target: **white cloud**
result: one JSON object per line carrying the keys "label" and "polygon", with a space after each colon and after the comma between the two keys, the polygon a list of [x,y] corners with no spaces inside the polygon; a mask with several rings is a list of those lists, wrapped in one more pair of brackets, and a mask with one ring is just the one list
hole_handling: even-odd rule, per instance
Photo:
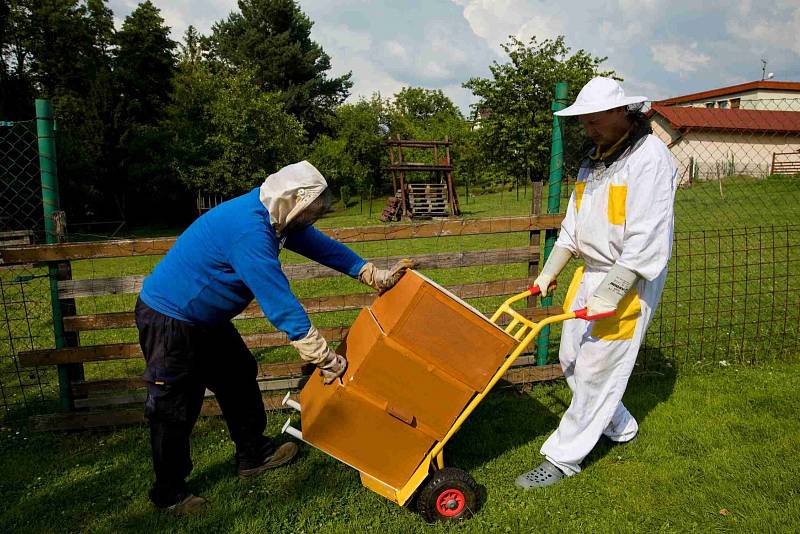
{"label": "white cloud", "polygon": [[[772,13],[768,10],[752,12],[749,5],[746,10],[731,13],[727,21],[726,27],[731,35],[749,43],[759,50],[764,50],[768,47],[786,48],[800,57],[800,5],[796,2],[786,2],[779,4],[779,8]],[[780,9],[780,5],[786,5],[785,9]]]}
{"label": "white cloud", "polygon": [[641,79],[635,76],[630,75],[626,75],[624,70],[616,70],[624,80],[622,83],[626,96],[646,96],[650,101],[663,99],[676,95],[669,94],[663,85],[650,81]]}
{"label": "white cloud", "polygon": [[685,76],[690,72],[694,72],[706,65],[711,61],[711,57],[703,53],[697,51],[698,44],[694,43],[688,47],[682,44],[672,43],[651,44],[650,48],[653,60],[662,65],[666,71]]}
{"label": "white cloud", "polygon": [[629,47],[631,43],[635,42],[643,37],[646,31],[646,26],[641,20],[625,21],[621,20],[605,19],[598,24],[597,30],[593,37],[596,42],[605,44],[605,48],[602,52],[602,55],[610,54],[616,51],[618,47],[625,49]]}
{"label": "white cloud", "polygon": [[394,40],[390,40],[385,43],[385,48],[388,54],[397,60],[405,62],[409,59],[409,55],[405,47],[400,43]]}
{"label": "white cloud", "polygon": [[374,92],[379,92],[384,97],[388,97],[398,92],[403,86],[410,85],[396,79],[378,65],[368,59],[356,56],[341,62],[341,68],[336,70],[341,73],[351,69],[353,73],[352,80],[354,83],[351,93],[350,101],[356,100],[360,97],[369,98]]}
{"label": "white cloud", "polygon": [[453,77],[453,73],[446,67],[444,62],[434,61],[436,60],[430,60],[423,65],[421,71],[427,78],[440,79],[445,80]]}
{"label": "white cloud", "polygon": [[[352,70],[355,96],[369,96],[376,90],[388,97],[405,85],[443,89],[465,112],[473,97],[459,85],[472,76],[487,76],[491,60],[506,61],[501,45],[511,34],[525,41],[533,34],[540,40],[562,34],[573,51],[581,47],[596,56],[609,56],[609,62],[601,68],[612,68],[625,78],[625,92],[663,98],[759,78],[761,73],[760,57],[766,57],[777,79],[800,79],[800,0],[740,0],[736,2],[684,0],[614,0],[603,2],[580,0],[406,0],[399,2],[364,0],[299,0],[301,8],[314,22],[312,36],[332,58],[332,77]],[[190,23],[207,35],[213,23],[226,18],[230,12],[238,10],[237,0],[153,0],[178,41]],[[141,0],[108,0],[118,25]]]}
{"label": "white cloud", "polygon": [[523,41],[527,41],[534,36],[540,41],[546,39],[551,39],[556,37],[565,33],[563,22],[558,18],[540,14],[536,14],[528,17],[519,29],[514,32],[515,37]]}
{"label": "white cloud", "polygon": [[632,13],[641,16],[644,10],[652,10],[661,6],[661,4],[666,4],[665,0],[618,0],[619,9],[624,13]]}
{"label": "white cloud", "polygon": [[473,32],[487,42],[495,51],[499,55],[505,55],[500,45],[507,42],[509,36],[512,35],[522,40],[527,40],[532,36],[536,36],[538,40],[554,37],[564,32],[565,24],[559,17],[551,14],[546,15],[542,5],[537,3],[523,0],[451,0],[457,5],[463,7],[463,16],[468,22]]}
{"label": "white cloud", "polygon": [[[181,41],[185,32],[189,25],[194,25],[201,34],[209,34],[213,23],[226,18],[230,12],[238,10],[237,0],[153,0],[154,4],[160,11],[165,23],[171,30],[171,38],[176,41]],[[116,27],[121,28],[122,22],[139,4],[141,0],[109,0],[109,6],[115,14]]]}
{"label": "white cloud", "polygon": [[343,25],[339,24],[333,24],[317,27],[313,27],[313,38],[327,43],[329,47],[335,48],[347,52],[364,52],[369,51],[372,45],[372,39],[369,33],[361,31],[354,31]]}
{"label": "white cloud", "polygon": [[459,84],[454,84],[450,85],[447,85],[440,87],[444,94],[448,96],[461,110],[464,115],[468,117],[470,113],[470,105],[476,103],[478,99],[474,96],[470,90],[464,88]]}

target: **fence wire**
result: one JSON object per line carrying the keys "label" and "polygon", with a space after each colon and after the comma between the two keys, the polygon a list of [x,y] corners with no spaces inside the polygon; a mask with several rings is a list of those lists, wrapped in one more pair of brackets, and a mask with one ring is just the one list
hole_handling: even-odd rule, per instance
{"label": "fence wire", "polygon": [[676,233],[669,276],[660,305],[650,327],[643,349],[641,362],[644,367],[658,363],[705,365],[753,364],[779,361],[798,356],[800,348],[800,225],[794,224]]}
{"label": "fence wire", "polygon": [[[688,104],[650,103],[648,115],[654,133],[668,146],[678,166],[678,188],[675,201],[675,236],[669,278],[659,307],[642,350],[640,367],[654,366],[656,362],[683,365],[720,365],[774,361],[798,355],[798,315],[800,311],[800,227],[796,224],[800,215],[800,99],[734,99]],[[565,147],[565,179],[570,190],[582,157],[579,139],[571,138],[572,144]]]}
{"label": "fence wire", "polygon": [[[19,352],[53,346],[53,335],[47,269],[30,265],[19,265],[11,267],[0,267],[0,420],[17,413],[23,415],[53,397],[56,385],[55,370],[48,368],[22,368],[17,357]],[[43,242],[43,214],[37,138],[35,121],[22,121],[13,123],[0,123],[0,237],[0,247]]]}
{"label": "fence wire", "polygon": [[[800,127],[793,131],[791,112],[800,118],[800,99],[775,102],[739,102],[739,111],[717,107],[659,111],[658,102],[651,105],[654,131],[667,143],[678,164],[680,187],[676,196],[676,233],[668,283],[642,350],[639,368],[650,369],[662,365],[718,365],[772,361],[797,356],[800,318],[800,226],[795,224],[800,213],[800,170],[793,166],[800,147]],[[422,271],[444,286],[461,286],[468,301],[488,316],[507,295],[522,290],[529,280],[528,263],[531,253],[542,249],[543,235],[535,245],[527,231],[501,234],[461,235],[349,243],[356,252],[385,268],[398,257],[424,257]],[[44,269],[30,267],[0,272],[0,297],[3,301],[5,331],[0,337],[0,390],[3,410],[57,398],[55,367],[20,369],[14,356],[21,351],[53,346],[47,280]],[[131,314],[142,277],[150,272],[164,252],[160,248],[149,255],[72,261],[72,276],[77,281],[93,281],[62,298],[75,298],[82,346],[137,342]],[[330,277],[299,256],[285,251],[281,256],[295,293],[308,308],[316,325],[331,332],[351,325],[358,308],[336,309],[337,300],[370,290],[345,277]],[[35,133],[30,123],[26,138],[30,151],[19,152],[25,143],[18,141],[3,144],[3,180],[16,180],[10,194],[22,195],[29,207],[4,218],[16,227],[29,216],[33,243],[41,236],[41,208]],[[524,180],[471,186],[468,194],[464,177],[455,176],[464,220],[531,214],[533,187]],[[235,322],[263,365],[298,360],[291,348],[262,342],[275,331],[256,311]],[[337,202],[336,211],[320,221],[318,227],[337,228],[379,225],[385,198]],[[139,376],[144,366],[141,357],[84,363],[87,382]],[[562,213],[566,207],[580,162],[578,134],[565,136],[565,172],[560,192]],[[551,335],[550,362],[557,362],[558,326]],[[547,213],[548,188],[545,183],[538,212]],[[553,305],[558,305],[567,284],[562,284]],[[10,168],[9,161],[15,159],[31,163]],[[142,386],[130,381],[130,394]],[[96,406],[84,399],[82,407]],[[736,118],[723,114],[732,110]]]}

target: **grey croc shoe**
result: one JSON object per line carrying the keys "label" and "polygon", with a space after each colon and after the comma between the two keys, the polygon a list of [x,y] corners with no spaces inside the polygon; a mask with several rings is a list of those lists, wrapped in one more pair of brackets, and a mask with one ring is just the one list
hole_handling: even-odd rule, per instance
{"label": "grey croc shoe", "polygon": [[528,472],[521,475],[516,479],[515,484],[518,488],[526,490],[533,488],[549,486],[555,484],[566,475],[546,459],[536,468]]}

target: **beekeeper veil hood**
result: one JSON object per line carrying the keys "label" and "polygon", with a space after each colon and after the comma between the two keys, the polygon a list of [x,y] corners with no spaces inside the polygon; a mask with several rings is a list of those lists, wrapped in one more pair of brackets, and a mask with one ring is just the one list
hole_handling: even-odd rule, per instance
{"label": "beekeeper veil hood", "polygon": [[278,234],[285,234],[286,230],[296,226],[298,222],[303,222],[298,226],[304,226],[312,224],[326,211],[329,205],[326,180],[322,175],[313,165],[306,161],[302,161],[284,167],[267,178],[260,188],[260,199],[269,212],[270,221]]}

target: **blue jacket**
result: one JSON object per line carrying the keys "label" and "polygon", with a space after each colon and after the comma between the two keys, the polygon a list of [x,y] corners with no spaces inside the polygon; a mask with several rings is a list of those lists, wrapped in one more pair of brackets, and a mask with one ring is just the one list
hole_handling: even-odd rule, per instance
{"label": "blue jacket", "polygon": [[[195,324],[211,325],[230,320],[244,310],[255,296],[268,321],[294,341],[306,336],[311,324],[306,312],[293,294],[279,263],[280,240],[270,223],[269,213],[259,198],[259,188],[250,192],[219,205],[197,219],[177,240],[175,244],[144,281],[140,297],[144,303],[164,315]],[[355,278],[366,262],[347,247],[310,226],[286,236],[285,247],[306,257]]]}

